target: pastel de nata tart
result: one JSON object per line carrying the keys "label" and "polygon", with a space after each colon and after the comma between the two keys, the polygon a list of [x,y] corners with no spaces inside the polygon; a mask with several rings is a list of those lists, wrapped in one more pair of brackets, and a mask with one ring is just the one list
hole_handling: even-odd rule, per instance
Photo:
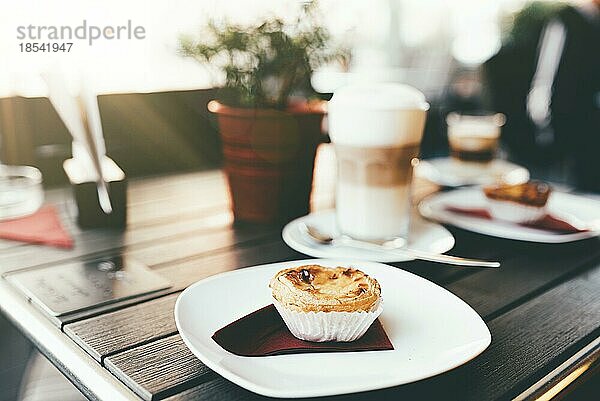
{"label": "pastel de nata tart", "polygon": [[381,288],[378,281],[357,269],[344,267],[329,268],[318,265],[306,265],[279,271],[271,280],[270,285],[274,304],[291,333],[296,337],[303,340],[320,342],[327,341],[353,341],[361,337],[382,312]]}
{"label": "pastel de nata tart", "polygon": [[552,191],[551,187],[545,183],[537,181],[531,181],[526,183],[511,185],[504,184],[484,187],[483,190],[488,202],[490,212],[493,217],[504,220],[516,223],[530,223],[541,219],[546,213],[546,206]]}

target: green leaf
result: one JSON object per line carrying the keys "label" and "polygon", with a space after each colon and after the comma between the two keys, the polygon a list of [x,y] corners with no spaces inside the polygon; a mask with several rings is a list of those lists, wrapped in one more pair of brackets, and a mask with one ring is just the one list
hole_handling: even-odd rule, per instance
{"label": "green leaf", "polygon": [[310,83],[310,76],[314,70],[324,64],[337,60],[348,63],[349,51],[330,47],[330,35],[324,27],[318,24],[316,0],[303,4],[301,13],[296,21],[287,24],[280,18],[271,18],[252,26],[243,26],[226,23],[209,22],[205,34],[199,37],[183,36],[179,38],[179,53],[184,56],[191,57],[203,63],[209,63],[219,68],[225,74],[225,85],[220,95],[223,102],[236,106],[248,107],[285,108],[291,95],[302,95],[309,98],[316,94]]}

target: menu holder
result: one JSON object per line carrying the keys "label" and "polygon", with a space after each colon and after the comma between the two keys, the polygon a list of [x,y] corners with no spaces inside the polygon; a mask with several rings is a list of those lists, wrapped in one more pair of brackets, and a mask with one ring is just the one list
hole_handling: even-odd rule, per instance
{"label": "menu holder", "polygon": [[93,178],[92,172],[86,170],[84,164],[75,158],[66,160],[63,164],[64,170],[72,186],[74,197],[78,212],[77,219],[78,225],[83,228],[100,228],[104,227],[117,228],[125,228],[127,219],[127,182],[125,174],[119,166],[111,159],[105,156],[102,161],[102,165],[106,179],[112,207],[112,211],[109,215],[104,212],[101,206],[97,190],[97,185]]}
{"label": "menu holder", "polygon": [[170,282],[138,261],[125,256],[113,256],[91,260],[71,262],[59,265],[28,269],[6,273],[3,277],[24,294],[45,313],[53,317],[62,316],[129,299],[170,288]]}

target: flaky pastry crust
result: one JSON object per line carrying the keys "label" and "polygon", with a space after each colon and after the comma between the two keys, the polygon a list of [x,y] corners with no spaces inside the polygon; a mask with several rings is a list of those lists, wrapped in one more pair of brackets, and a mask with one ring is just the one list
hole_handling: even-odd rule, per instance
{"label": "flaky pastry crust", "polygon": [[509,201],[528,206],[542,207],[545,206],[550,195],[551,191],[551,187],[546,183],[535,181],[529,181],[531,182],[513,185],[505,184],[488,186],[483,188],[484,193],[489,199],[505,201]]}
{"label": "flaky pastry crust", "polygon": [[293,310],[304,312],[348,312],[365,311],[369,312],[377,308],[379,304],[381,293],[380,285],[375,279],[356,269],[343,267],[329,268],[318,265],[306,265],[279,271],[272,279],[269,285],[272,290],[273,297],[284,306]]}

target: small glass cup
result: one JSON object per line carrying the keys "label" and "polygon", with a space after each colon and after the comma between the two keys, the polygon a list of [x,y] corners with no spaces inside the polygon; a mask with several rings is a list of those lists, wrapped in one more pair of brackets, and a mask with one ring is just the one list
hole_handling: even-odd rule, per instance
{"label": "small glass cup", "polygon": [[485,112],[469,114],[462,114],[453,112],[448,114],[446,120],[448,127],[448,139],[451,157],[456,161],[466,163],[476,163],[485,164],[490,162],[495,158],[499,140],[501,128],[504,124],[506,119],[504,114],[500,113],[491,113]]}
{"label": "small glass cup", "polygon": [[5,220],[13,219],[32,214],[38,210],[43,203],[44,195],[42,184],[42,174],[38,169],[28,166],[12,166],[0,164],[0,221]]}

